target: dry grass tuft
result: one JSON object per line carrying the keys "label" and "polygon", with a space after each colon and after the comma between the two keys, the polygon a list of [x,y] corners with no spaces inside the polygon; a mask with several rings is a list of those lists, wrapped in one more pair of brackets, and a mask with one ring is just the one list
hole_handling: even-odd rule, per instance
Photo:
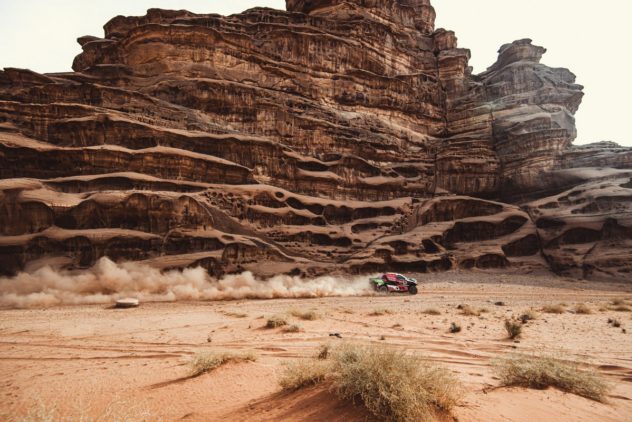
{"label": "dry grass tuft", "polygon": [[291,309],[288,313],[293,316],[300,319],[305,320],[313,321],[314,320],[320,319],[320,316],[315,310],[303,311],[296,309]]}
{"label": "dry grass tuft", "polygon": [[592,372],[582,371],[577,363],[564,362],[547,356],[525,355],[514,355],[514,356],[501,359],[495,363],[495,369],[502,385],[507,386],[518,386],[536,389],[545,389],[549,387],[554,387],[567,392],[601,402],[605,401],[609,388],[608,384],[597,375]]}
{"label": "dry grass tuft", "polygon": [[561,304],[554,304],[546,305],[542,308],[542,312],[552,314],[562,314],[566,312],[566,310],[565,305],[560,303]]}
{"label": "dry grass tuft", "polygon": [[322,360],[328,359],[330,351],[332,347],[330,344],[322,344],[319,349],[318,353],[316,354],[316,358]]}
{"label": "dry grass tuft", "polygon": [[407,355],[394,349],[346,344],[334,349],[331,370],[334,375],[332,387],[341,399],[359,399],[370,412],[380,420],[389,421],[416,421],[433,420],[437,411],[449,412],[459,401],[460,388],[457,381],[449,371],[429,363],[417,357]]}
{"label": "dry grass tuft", "polygon": [[524,324],[525,324],[529,321],[536,320],[539,316],[539,314],[534,310],[532,309],[528,309],[530,310],[523,311],[519,318],[518,319]]}
{"label": "dry grass tuft", "polygon": [[461,331],[462,329],[462,327],[458,324],[454,322],[452,322],[450,326],[449,331],[451,333],[457,333]]}
{"label": "dry grass tuft", "polygon": [[378,309],[374,309],[369,315],[370,316],[381,316],[389,314],[393,314],[394,312],[388,309],[382,308]]}
{"label": "dry grass tuft", "polygon": [[325,358],[304,360],[287,365],[280,377],[279,383],[284,391],[293,391],[329,380],[331,384],[331,390],[341,399],[359,400],[374,415],[381,421],[418,421],[433,420],[438,412],[449,412],[459,401],[461,388],[456,379],[448,370],[437,366],[422,359],[388,347],[343,343],[332,347],[324,344],[318,356],[325,354]]}
{"label": "dry grass tuft", "polygon": [[477,309],[472,307],[469,305],[460,305],[461,314],[465,316],[480,316],[481,312]]}
{"label": "dry grass tuft", "polygon": [[287,321],[283,316],[277,315],[270,317],[267,321],[265,327],[271,329],[280,327],[285,326],[289,323]]}
{"label": "dry grass tuft", "polygon": [[574,309],[575,314],[585,314],[583,315],[591,314],[593,313],[592,309],[585,304],[584,303],[580,303],[575,306]]}
{"label": "dry grass tuft", "polygon": [[250,361],[252,362],[257,360],[257,355],[252,352],[241,353],[227,352],[207,352],[198,354],[189,362],[190,370],[190,376],[194,377],[211,371],[221,366],[230,362],[243,362]]}
{"label": "dry grass tuft", "polygon": [[282,330],[285,332],[290,333],[294,333],[302,331],[302,328],[298,325],[294,324],[292,325],[287,326]]}
{"label": "dry grass tuft", "polygon": [[279,384],[284,391],[295,391],[305,387],[313,386],[323,381],[329,373],[329,362],[322,360],[309,359],[302,360],[288,364],[284,369],[279,379]]}
{"label": "dry grass tuft", "polygon": [[609,308],[612,310],[618,312],[632,312],[632,308],[626,305],[619,305]]}
{"label": "dry grass tuft", "polygon": [[515,339],[521,336],[523,326],[520,322],[507,319],[506,321],[505,319],[504,326],[506,331],[509,339]]}
{"label": "dry grass tuft", "polygon": [[245,313],[236,312],[228,311],[223,313],[225,314],[224,315],[237,318],[245,318],[249,315]]}
{"label": "dry grass tuft", "polygon": [[441,311],[435,308],[429,308],[427,309],[422,311],[422,314],[431,315],[438,316],[436,315],[441,315]]}
{"label": "dry grass tuft", "polygon": [[622,298],[616,298],[611,301],[611,304],[615,306],[626,305],[626,299]]}

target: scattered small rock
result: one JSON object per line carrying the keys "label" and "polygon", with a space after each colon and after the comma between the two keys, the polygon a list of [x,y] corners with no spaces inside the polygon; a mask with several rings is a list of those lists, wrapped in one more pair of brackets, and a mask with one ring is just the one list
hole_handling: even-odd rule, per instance
{"label": "scattered small rock", "polygon": [[329,333],[329,336],[332,337],[342,338],[341,334],[339,333]]}
{"label": "scattered small rock", "polygon": [[505,306],[505,303],[502,301],[498,301],[493,304],[496,306]]}

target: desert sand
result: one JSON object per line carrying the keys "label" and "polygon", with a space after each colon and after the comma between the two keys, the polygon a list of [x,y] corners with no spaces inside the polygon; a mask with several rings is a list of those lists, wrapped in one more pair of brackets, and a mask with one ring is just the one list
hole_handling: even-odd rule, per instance
{"label": "desert sand", "polygon": [[[464,385],[465,394],[452,415],[460,421],[632,421],[632,331],[631,312],[617,312],[609,304],[616,298],[632,299],[632,287],[628,284],[583,282],[546,275],[506,275],[484,272],[417,275],[421,282],[420,295],[378,295],[300,299],[165,302],[145,303],[135,309],[114,309],[105,304],[0,310],[0,420],[10,420],[41,414],[74,420],[79,418],[109,420],[126,417],[130,420],[215,420],[238,421],[316,420],[347,421],[372,419],[361,407],[337,400],[324,386],[311,387],[294,393],[281,393],[277,379],[285,363],[314,355],[322,343],[354,341],[395,346],[448,367]],[[587,369],[602,374],[612,386],[607,403],[600,403],[552,389],[499,388],[492,366],[495,358],[514,352],[547,354],[584,363]],[[197,353],[216,350],[253,351],[259,356],[255,362],[231,363],[197,377],[189,377],[188,361]],[[517,341],[506,339],[503,321],[528,309],[562,302],[568,304],[565,314],[542,314],[524,326],[523,336]],[[267,317],[283,314],[302,330],[290,334],[281,328],[265,329]],[[287,314],[293,309],[314,310],[320,318],[307,322]],[[456,307],[466,304],[487,311],[478,316],[464,316]],[[572,312],[577,303],[587,304],[594,313],[585,315]],[[460,333],[452,334],[447,330],[453,321],[464,327]],[[618,318],[622,327],[614,328],[606,320]],[[423,314],[429,307],[441,311],[440,315]]]}

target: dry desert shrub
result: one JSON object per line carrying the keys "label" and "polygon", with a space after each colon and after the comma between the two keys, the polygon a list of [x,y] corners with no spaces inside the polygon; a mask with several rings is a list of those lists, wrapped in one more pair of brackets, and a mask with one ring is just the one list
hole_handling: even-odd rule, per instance
{"label": "dry desert shrub", "polygon": [[536,320],[539,316],[539,315],[535,310],[531,309],[528,310],[524,311],[523,311],[518,319],[524,324],[525,324],[529,321]]}
{"label": "dry desert shrub", "polygon": [[450,326],[449,331],[451,333],[457,333],[461,331],[462,329],[462,327],[458,324],[454,322],[452,322]]}
{"label": "dry desert shrub", "polygon": [[424,421],[433,420],[437,412],[448,412],[458,403],[460,391],[459,383],[448,370],[429,363],[422,359],[388,348],[345,344],[336,348],[332,354],[331,372],[334,374],[332,388],[341,399],[359,399],[366,408],[380,420],[387,421]]}
{"label": "dry desert shrub", "polygon": [[277,315],[270,317],[267,321],[265,327],[271,329],[280,327],[285,326],[289,323],[287,321],[283,316]]}
{"label": "dry desert shrub", "polygon": [[632,308],[626,305],[617,305],[610,308],[610,309],[617,312],[632,312]]}
{"label": "dry desert shrub", "polygon": [[422,311],[422,314],[431,315],[438,316],[436,315],[441,315],[441,311],[435,308],[429,308]]}
{"label": "dry desert shrub", "polygon": [[506,321],[505,319],[504,326],[506,331],[509,339],[514,339],[519,338],[522,332],[522,325],[520,322],[507,319]]}
{"label": "dry desert shrub", "polygon": [[312,359],[306,359],[288,364],[284,369],[279,379],[279,384],[284,391],[295,391],[302,388],[315,385],[323,381],[330,371],[330,363],[324,360]]}
{"label": "dry desert shrub", "polygon": [[224,311],[224,315],[237,318],[246,318],[248,315],[245,313],[229,311],[225,312]]}
{"label": "dry desert shrub", "polygon": [[197,354],[189,363],[190,369],[190,376],[194,377],[211,371],[221,366],[230,362],[234,362],[257,361],[257,355],[252,352],[241,353],[227,352],[205,352]]}
{"label": "dry desert shrub", "polygon": [[503,386],[518,386],[536,389],[545,389],[549,387],[554,387],[567,392],[601,402],[605,401],[609,386],[595,373],[581,370],[576,362],[566,362],[548,356],[528,355],[515,355],[510,357],[502,358],[495,362],[494,368]]}
{"label": "dry desert shrub", "polygon": [[330,351],[332,347],[331,344],[327,343],[328,344],[322,344],[319,348],[317,355],[316,353],[316,358],[322,360],[328,359]]}
{"label": "dry desert shrub", "polygon": [[294,333],[299,332],[302,330],[301,327],[295,324],[287,326],[282,330],[285,332],[290,333]]}
{"label": "dry desert shrub", "polygon": [[472,307],[469,305],[460,305],[459,309],[461,310],[461,314],[465,316],[480,316],[481,312],[477,309]]}
{"label": "dry desert shrub", "polygon": [[298,309],[291,309],[288,313],[293,316],[300,319],[305,320],[313,321],[314,320],[320,319],[320,316],[316,311],[312,310],[306,311],[302,311]]}
{"label": "dry desert shrub", "polygon": [[592,309],[585,304],[584,303],[580,303],[575,306],[574,309],[575,314],[591,314],[593,313]]}
{"label": "dry desert shrub", "polygon": [[458,403],[461,391],[459,383],[449,371],[417,357],[408,355],[395,349],[376,346],[343,343],[332,347],[328,345],[322,347],[319,356],[325,355],[326,359],[312,359],[300,361],[287,365],[279,380],[281,387],[286,391],[292,391],[328,380],[332,390],[339,398],[359,401],[374,415],[381,421],[432,421],[438,412],[448,412]]}
{"label": "dry desert shrub", "polygon": [[626,299],[624,298],[616,298],[611,301],[611,304],[615,306],[626,305]]}
{"label": "dry desert shrub", "polygon": [[381,316],[389,314],[393,314],[393,311],[383,308],[379,308],[381,309],[375,309],[368,315],[371,316]]}
{"label": "dry desert shrub", "polygon": [[552,314],[561,314],[565,313],[566,310],[565,305],[560,303],[561,304],[554,304],[546,305],[542,308],[542,312]]}

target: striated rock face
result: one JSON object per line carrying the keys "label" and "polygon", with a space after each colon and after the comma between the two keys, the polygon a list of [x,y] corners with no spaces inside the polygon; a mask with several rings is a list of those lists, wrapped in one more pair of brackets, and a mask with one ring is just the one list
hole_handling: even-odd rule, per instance
{"label": "striated rock face", "polygon": [[549,68],[539,62],[546,50],[524,39],[501,47],[498,61],[480,75],[471,75],[468,50],[458,48],[454,32],[434,28],[435,12],[428,0],[287,0],[287,11],[257,8],[230,16],[150,9],[143,17],[116,17],[105,25],[105,38],[87,36],[77,39],[84,51],[74,61],[72,73],[41,75],[21,68],[0,71],[0,273],[9,274],[47,264],[80,268],[105,255],[118,260],[139,260],[164,269],[201,265],[215,275],[248,269],[264,275],[280,272],[311,274],[335,271],[363,272],[380,270],[435,271],[463,268],[550,268],[557,272],[599,277],[629,278],[630,221],[632,150],[609,143],[572,147],[576,132],[573,117],[584,95],[570,70]]}

